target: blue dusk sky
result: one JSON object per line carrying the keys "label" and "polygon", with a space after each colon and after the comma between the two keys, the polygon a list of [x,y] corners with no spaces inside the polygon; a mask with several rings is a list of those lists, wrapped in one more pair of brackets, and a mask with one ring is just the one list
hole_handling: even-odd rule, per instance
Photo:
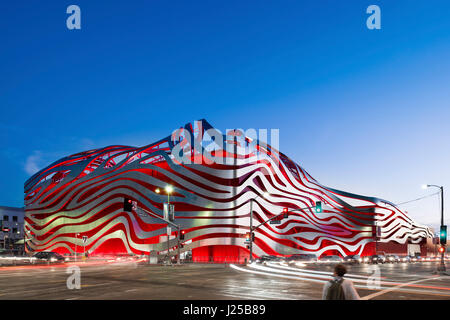
{"label": "blue dusk sky", "polygon": [[[450,187],[450,0],[382,1],[185,1],[118,1],[31,1],[1,1],[0,6],[0,108],[1,166],[0,205],[23,206],[23,183],[35,172],[61,157],[89,149],[115,144],[141,146],[166,136],[174,129],[194,120],[204,118],[219,129],[235,128],[280,129],[280,149],[324,185],[351,192],[380,197],[398,203],[433,193],[419,188],[424,182]],[[419,222],[435,226],[439,223],[439,201],[435,196],[400,207]],[[81,30],[68,30],[66,7],[76,3],[81,9]],[[381,9],[381,30],[368,30],[366,7],[376,3]]]}

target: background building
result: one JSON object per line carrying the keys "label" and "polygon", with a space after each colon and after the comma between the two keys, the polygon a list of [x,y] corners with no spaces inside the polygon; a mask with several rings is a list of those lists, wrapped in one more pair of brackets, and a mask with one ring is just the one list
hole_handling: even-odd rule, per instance
{"label": "background building", "polygon": [[[167,201],[175,205],[176,217],[175,222],[186,232],[182,252],[192,251],[192,260],[197,261],[230,262],[243,261],[249,256],[245,235],[249,231],[251,206],[254,226],[282,212],[287,207],[291,213],[278,224],[267,224],[255,231],[254,256],[271,255],[290,255],[298,253],[314,253],[318,255],[347,255],[352,254],[369,255],[378,252],[407,254],[408,250],[426,254],[426,239],[432,236],[429,228],[416,223],[389,201],[336,190],[322,185],[292,160],[269,145],[236,130],[222,134],[204,120],[191,123],[158,142],[143,147],[113,146],[78,153],[59,160],[32,176],[24,185],[26,210],[27,250],[49,250],[65,253],[88,251],[92,254],[121,253],[147,254],[152,250],[164,254],[168,246],[174,254],[177,245],[176,230],[172,230],[167,244],[166,224],[136,209],[125,213],[123,206],[125,196],[137,202],[137,206],[160,216],[163,216],[163,203]],[[323,202],[323,212],[314,212],[315,201]],[[168,195],[163,189],[170,184],[174,190]]]}
{"label": "background building", "polygon": [[9,207],[5,206],[0,206],[0,248],[2,249],[15,251],[17,253],[23,252],[24,226],[24,217],[25,213],[24,208]]}

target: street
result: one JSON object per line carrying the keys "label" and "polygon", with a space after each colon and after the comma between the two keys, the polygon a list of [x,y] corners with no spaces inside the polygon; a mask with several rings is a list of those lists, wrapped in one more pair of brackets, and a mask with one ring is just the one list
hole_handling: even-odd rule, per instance
{"label": "street", "polygon": [[[127,299],[200,300],[247,299],[266,300],[270,299],[297,300],[321,299],[323,283],[330,278],[333,265],[315,264],[299,266],[274,263],[248,265],[190,264],[169,266],[149,265],[144,262],[123,261],[96,263],[84,262],[49,265],[13,266],[0,268],[0,299],[46,299],[67,300],[90,299]],[[431,274],[435,267],[435,262],[409,263],[374,265],[349,265],[347,278],[353,281],[361,298],[374,300],[381,299],[401,300],[408,299],[450,299],[450,276],[439,276]],[[76,265],[80,267],[80,289],[68,289],[67,280],[71,274],[67,273],[67,268]],[[377,265],[379,269],[380,281],[377,285],[375,277]]]}

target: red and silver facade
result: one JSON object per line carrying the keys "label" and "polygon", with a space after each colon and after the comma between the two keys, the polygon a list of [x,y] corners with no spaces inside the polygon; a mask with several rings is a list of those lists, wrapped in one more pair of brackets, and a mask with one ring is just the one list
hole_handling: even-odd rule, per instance
{"label": "red and silver facade", "polygon": [[[31,251],[51,251],[66,253],[89,251],[90,254],[114,253],[147,254],[152,250],[162,251],[167,247],[166,224],[159,220],[136,212],[123,212],[123,200],[125,196],[137,202],[138,206],[159,215],[163,216],[163,203],[168,200],[164,192],[156,193],[156,189],[171,185],[174,191],[170,196],[170,203],[175,205],[176,217],[175,222],[186,232],[182,251],[191,250],[195,261],[241,261],[248,256],[245,239],[250,223],[250,203],[253,198],[253,226],[281,212],[286,207],[295,211],[278,224],[267,224],[255,231],[253,255],[289,255],[297,253],[314,253],[319,256],[333,254],[344,256],[350,254],[370,255],[381,249],[399,248],[408,244],[421,244],[432,235],[430,229],[415,222],[389,201],[340,191],[322,185],[292,160],[269,145],[247,137],[238,130],[222,135],[203,120],[187,125],[175,134],[145,147],[111,146],[75,154],[59,160],[32,176],[24,185],[26,215],[25,222],[27,248]],[[316,213],[313,207],[316,201],[322,201],[324,208],[323,213]],[[176,241],[169,241],[170,249],[175,249]],[[178,159],[182,151],[184,162]],[[193,142],[187,140],[186,136],[191,137]],[[87,236],[86,244],[81,239]],[[262,196],[267,191],[268,197]]]}

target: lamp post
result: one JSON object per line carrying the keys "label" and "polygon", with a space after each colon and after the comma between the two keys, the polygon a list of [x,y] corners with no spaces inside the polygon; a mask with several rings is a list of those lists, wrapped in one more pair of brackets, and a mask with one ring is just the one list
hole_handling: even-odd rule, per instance
{"label": "lamp post", "polygon": [[27,230],[24,228],[24,234],[23,232],[24,237],[23,238],[24,242],[23,255],[26,256],[24,255],[28,252],[26,252],[26,245],[27,241],[29,241],[31,237],[32,236],[31,231]]}
{"label": "lamp post", "polygon": [[[422,188],[425,189],[432,187],[438,188],[440,189],[441,197],[441,227],[444,226],[444,190],[443,186],[434,185],[430,185],[426,184],[428,185],[423,185]],[[445,255],[445,249],[441,254],[441,258],[440,263],[437,269],[438,272],[444,272],[446,271],[445,262],[445,258],[444,253]]]}
{"label": "lamp post", "polygon": [[77,241],[78,237],[80,234],[81,233],[76,233],[75,236],[75,240],[76,238],[75,243],[75,261],[77,261]]}
{"label": "lamp post", "polygon": [[[262,195],[258,195],[254,198],[251,198],[250,201],[250,222],[249,226],[250,232],[250,237],[249,242],[250,240],[249,247],[249,252],[250,256],[249,260],[251,264],[253,261],[253,201],[256,201],[257,198],[261,196]],[[264,198],[267,198],[269,194],[270,193],[264,192],[263,195]]]}
{"label": "lamp post", "polygon": [[[170,211],[170,195],[173,191],[173,187],[171,185],[167,185],[164,189],[167,195],[168,201],[168,214]],[[168,231],[167,233],[167,257],[169,264],[170,262],[169,250],[170,248],[170,235]],[[159,194],[162,191],[158,188],[154,191]],[[179,243],[178,245],[178,253],[179,251]],[[168,226],[169,228],[169,225]],[[179,260],[179,257],[178,258]]]}

